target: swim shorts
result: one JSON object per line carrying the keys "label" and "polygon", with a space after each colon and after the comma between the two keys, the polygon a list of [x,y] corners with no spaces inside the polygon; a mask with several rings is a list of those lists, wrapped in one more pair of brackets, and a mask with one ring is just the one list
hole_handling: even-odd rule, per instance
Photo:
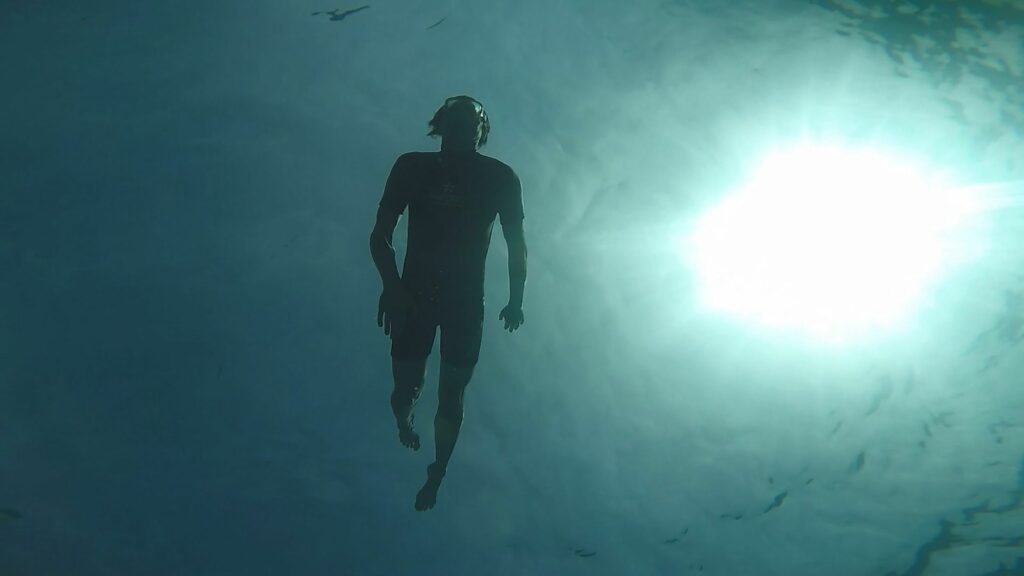
{"label": "swim shorts", "polygon": [[398,360],[419,360],[430,356],[438,327],[441,331],[441,357],[444,362],[454,366],[466,367],[475,366],[478,361],[482,338],[482,329],[484,309],[482,303],[478,305],[454,307],[441,306],[434,303],[421,302],[409,309],[405,327],[397,337],[392,337],[391,356]]}

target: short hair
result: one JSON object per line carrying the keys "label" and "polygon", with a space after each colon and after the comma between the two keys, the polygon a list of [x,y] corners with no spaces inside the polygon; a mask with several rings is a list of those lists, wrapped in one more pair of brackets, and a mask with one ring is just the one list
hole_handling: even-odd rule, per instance
{"label": "short hair", "polygon": [[482,147],[487,142],[490,129],[489,118],[481,103],[474,98],[467,95],[458,95],[446,99],[444,103],[435,113],[433,117],[427,125],[431,128],[427,135],[432,137],[443,136],[446,115],[449,108],[458,101],[463,100],[469,100],[479,106],[481,119],[481,137],[478,143],[478,147]]}

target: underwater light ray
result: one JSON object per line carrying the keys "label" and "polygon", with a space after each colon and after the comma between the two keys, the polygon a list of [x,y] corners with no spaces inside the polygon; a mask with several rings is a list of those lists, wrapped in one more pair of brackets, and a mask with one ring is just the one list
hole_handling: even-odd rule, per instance
{"label": "underwater light ray", "polygon": [[805,143],[793,148],[771,151],[746,186],[709,210],[680,248],[698,273],[705,306],[776,327],[794,328],[818,337],[826,334],[835,338],[892,326],[905,320],[932,283],[951,267],[969,226],[986,211],[1024,205],[1024,198],[1009,192],[1018,183],[954,186],[947,174],[898,153],[869,148],[846,148],[832,144],[818,147]]}

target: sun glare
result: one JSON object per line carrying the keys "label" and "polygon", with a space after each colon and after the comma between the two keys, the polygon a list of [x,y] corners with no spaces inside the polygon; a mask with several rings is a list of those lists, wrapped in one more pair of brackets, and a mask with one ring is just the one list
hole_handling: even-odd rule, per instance
{"label": "sun glare", "polygon": [[685,258],[694,266],[700,282],[702,302],[713,309],[733,313],[768,325],[802,329],[821,339],[840,340],[866,330],[889,326],[903,318],[942,268],[945,238],[969,210],[964,196],[943,185],[940,177],[918,165],[879,150],[807,145],[769,154],[746,187],[704,214],[682,245]]}

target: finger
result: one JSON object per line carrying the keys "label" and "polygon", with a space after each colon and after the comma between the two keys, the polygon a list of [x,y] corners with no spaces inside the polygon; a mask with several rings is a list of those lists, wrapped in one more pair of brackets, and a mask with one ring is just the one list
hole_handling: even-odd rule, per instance
{"label": "finger", "polygon": [[383,327],[383,309],[379,308],[377,316],[377,323],[379,327]]}
{"label": "finger", "polygon": [[385,335],[390,335],[391,331],[391,319],[390,314],[384,314],[384,322],[383,326]]}

